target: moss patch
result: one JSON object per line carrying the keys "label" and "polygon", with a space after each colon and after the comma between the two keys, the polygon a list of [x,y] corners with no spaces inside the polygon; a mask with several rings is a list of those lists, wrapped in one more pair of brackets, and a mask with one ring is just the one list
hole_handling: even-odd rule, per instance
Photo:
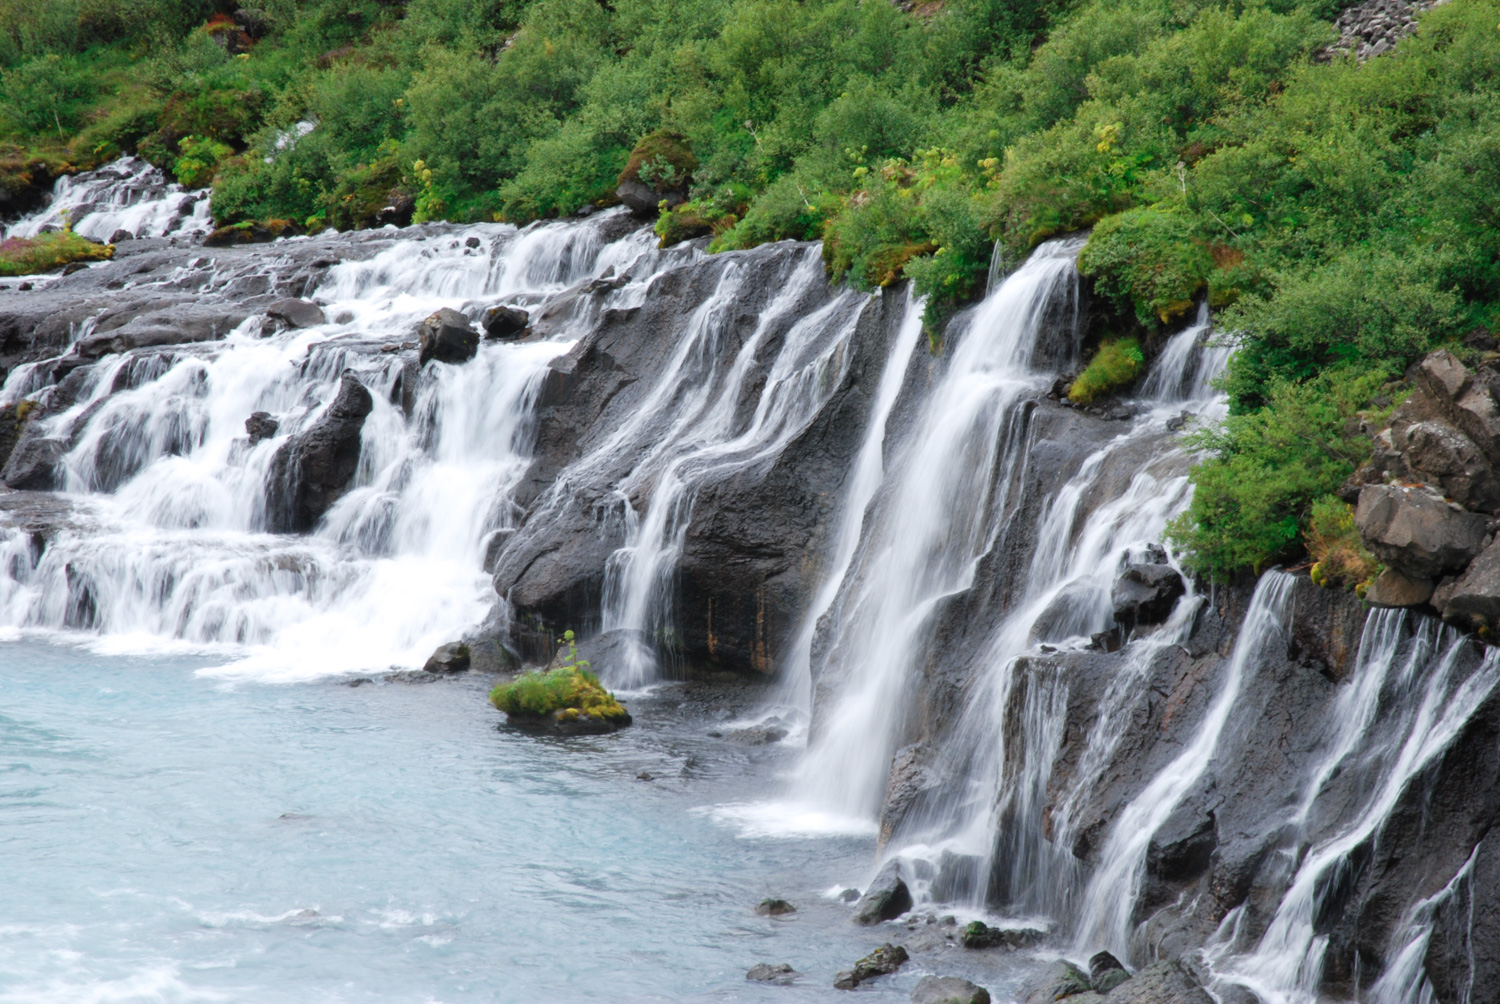
{"label": "moss patch", "polygon": [[642,138],[631,152],[617,183],[622,184],[630,180],[638,180],[659,192],[686,190],[699,163],[681,134],[668,130],[658,130]]}
{"label": "moss patch", "polygon": [[31,238],[13,238],[0,242],[0,276],[18,276],[46,272],[76,262],[100,261],[110,259],[114,252],[113,246],[96,243],[69,231],[54,231]]}
{"label": "moss patch", "polygon": [[543,723],[549,718],[559,723],[575,722],[585,718],[597,720],[615,725],[628,725],[631,719],[627,711],[599,682],[597,677],[587,670],[564,667],[544,672],[534,671],[525,673],[510,683],[497,686],[490,694],[490,703],[513,719]]}
{"label": "moss patch", "polygon": [[1144,356],[1136,337],[1126,337],[1104,343],[1086,368],[1069,388],[1068,398],[1076,404],[1087,404],[1104,394],[1114,392],[1131,384],[1140,373],[1144,363]]}

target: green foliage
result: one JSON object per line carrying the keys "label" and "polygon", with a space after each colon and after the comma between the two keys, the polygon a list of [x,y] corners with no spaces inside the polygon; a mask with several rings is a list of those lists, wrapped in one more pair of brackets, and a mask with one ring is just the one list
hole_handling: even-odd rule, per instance
{"label": "green foliage", "polygon": [[56,139],[63,139],[78,129],[88,103],[94,96],[93,83],[76,57],[50,53],[26,61],[15,68],[0,73],[0,110],[23,132],[33,134],[55,133]]}
{"label": "green foliage", "polygon": [[1258,571],[1301,554],[1303,537],[1316,503],[1336,492],[1370,453],[1371,443],[1350,420],[1364,408],[1390,374],[1379,369],[1363,372],[1345,367],[1300,383],[1279,383],[1271,392],[1268,407],[1243,415],[1232,415],[1221,428],[1204,428],[1188,436],[1190,446],[1208,455],[1192,469],[1196,489],[1189,509],[1171,525],[1170,537],[1186,550],[1192,568],[1221,579],[1244,567]]}
{"label": "green foliage", "polygon": [[533,671],[522,674],[513,681],[496,687],[490,694],[490,701],[498,709],[513,717],[536,719],[552,716],[559,722],[575,720],[581,716],[609,721],[628,721],[629,714],[588,669],[588,661],[578,659],[573,631],[567,631],[559,643],[564,646],[558,667],[545,672]]}
{"label": "green foliage", "polygon": [[1144,366],[1144,356],[1137,338],[1128,336],[1103,343],[1089,364],[1070,386],[1067,397],[1076,404],[1087,404],[1104,394],[1118,392],[1134,382]]}
{"label": "green foliage", "polygon": [[1311,508],[1306,540],[1308,552],[1314,563],[1309,573],[1315,584],[1326,587],[1341,585],[1362,590],[1378,574],[1382,567],[1364,547],[1354,520],[1354,508],[1335,496],[1327,496],[1314,502]]}
{"label": "green foliage", "polygon": [[1081,273],[1094,279],[1094,290],[1114,302],[1118,309],[1147,329],[1167,324],[1191,308],[1194,298],[1205,289],[1215,262],[1198,236],[1199,227],[1181,213],[1157,207],[1128,210],[1102,220],[1094,229],[1078,260]]}
{"label": "green foliage", "polygon": [[8,277],[46,272],[74,262],[101,261],[113,257],[113,247],[96,243],[75,234],[70,230],[43,233],[33,238],[9,238],[0,243],[0,276]]}
{"label": "green foliage", "polygon": [[234,154],[233,148],[226,144],[209,138],[194,136],[183,137],[179,144],[180,156],[174,165],[174,173],[180,183],[188,188],[199,188],[208,184],[222,163]]}

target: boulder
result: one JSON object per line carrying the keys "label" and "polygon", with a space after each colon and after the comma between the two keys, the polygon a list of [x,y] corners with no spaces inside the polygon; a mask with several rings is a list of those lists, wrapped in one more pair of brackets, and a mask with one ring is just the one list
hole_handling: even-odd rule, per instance
{"label": "boulder", "polygon": [[969,923],[960,936],[960,943],[964,948],[982,949],[1000,946],[1011,948],[1029,947],[1041,941],[1045,932],[1032,928],[1011,928],[1007,929],[992,927],[981,921],[976,920]]}
{"label": "boulder", "polygon": [[1417,606],[1427,603],[1433,596],[1435,584],[1431,579],[1414,579],[1404,575],[1393,568],[1386,568],[1378,575],[1365,594],[1365,600],[1375,607],[1395,608]]}
{"label": "boulder", "polygon": [[911,997],[912,1004],[990,1004],[991,997],[987,990],[967,980],[955,977],[927,976],[920,980],[912,992]]}
{"label": "boulder", "polygon": [[529,313],[525,310],[517,307],[502,305],[496,305],[485,310],[482,316],[482,324],[486,338],[507,340],[520,337],[528,328],[530,321]]}
{"label": "boulder", "polygon": [[111,244],[115,244],[134,239],[135,235],[131,231],[123,229],[116,229],[110,236],[107,243]]}
{"label": "boulder", "polygon": [[462,314],[451,308],[442,308],[425,319],[418,328],[419,346],[419,364],[425,365],[428,361],[434,359],[449,363],[461,363],[473,358],[478,349],[479,335]]}
{"label": "boulder", "polygon": [[1186,591],[1182,577],[1171,565],[1154,563],[1133,563],[1126,566],[1112,586],[1111,597],[1115,621],[1126,626],[1138,626],[1160,623],[1168,617],[1177,601]]}
{"label": "boulder", "polygon": [[1480,551],[1488,522],[1483,516],[1467,512],[1436,497],[1421,488],[1396,485],[1366,485],[1360,493],[1355,520],[1365,546],[1376,558],[1409,578],[1436,580],[1446,572],[1461,570]]}
{"label": "boulder", "polygon": [[748,980],[783,986],[792,985],[798,974],[789,964],[774,964],[762,963],[754,966],[747,971],[746,978]]}
{"label": "boulder", "polygon": [[1451,352],[1438,350],[1425,357],[1407,373],[1414,388],[1413,397],[1402,407],[1408,414],[1424,412],[1442,417],[1466,435],[1492,463],[1500,459],[1500,410],[1486,381],[1477,379]]}
{"label": "boulder", "polygon": [[900,873],[899,861],[891,860],[881,869],[855,907],[854,923],[868,926],[898,917],[913,907],[913,898]]}
{"label": "boulder", "polygon": [[1500,625],[1500,541],[1496,541],[1483,551],[1453,583],[1447,583],[1433,595],[1433,602],[1447,622],[1469,629],[1494,629]]}
{"label": "boulder", "polygon": [[1055,960],[1039,975],[1030,980],[1022,989],[1020,997],[1021,1004],[1047,1004],[1091,992],[1092,986],[1089,977],[1076,966],[1065,960]]}
{"label": "boulder", "polygon": [[68,449],[68,444],[61,440],[43,437],[39,428],[28,426],[14,446],[0,476],[6,485],[15,489],[43,491],[54,490],[60,486],[58,468]]}
{"label": "boulder", "polygon": [[869,955],[859,960],[850,971],[840,972],[834,982],[834,987],[843,990],[854,990],[861,983],[877,977],[894,973],[909,960],[909,954],[904,947],[888,943],[881,946]]}
{"label": "boulder", "polygon": [[326,323],[326,316],[321,307],[309,300],[297,298],[285,298],[274,301],[266,309],[266,316],[281,321],[291,328],[298,329],[307,328]]}
{"label": "boulder", "polygon": [[273,457],[268,474],[265,513],[266,530],[275,533],[301,533],[310,531],[338,498],[344,494],[358,467],[362,426],[373,406],[371,395],[350,370],[344,372],[336,397],[326,412],[312,427],[288,440]]}
{"label": "boulder", "polygon": [[796,908],[785,900],[774,898],[768,898],[761,901],[755,908],[754,913],[759,916],[780,916],[797,912]]}
{"label": "boulder", "polygon": [[455,673],[467,671],[470,667],[471,657],[469,646],[460,641],[439,646],[424,664],[423,671],[431,673]]}
{"label": "boulder", "polygon": [[1404,477],[1438,487],[1449,498],[1470,510],[1493,512],[1500,506],[1500,480],[1490,462],[1470,438],[1446,422],[1430,420],[1411,423],[1394,421],[1391,430],[1391,447],[1400,453]]}
{"label": "boulder", "polygon": [[1119,960],[1107,951],[1101,951],[1089,959],[1090,980],[1094,990],[1102,994],[1108,994],[1116,987],[1130,978],[1130,974]]}
{"label": "boulder", "polygon": [[266,412],[260,411],[251,414],[245,421],[245,427],[252,446],[263,440],[274,437],[279,428],[279,421]]}
{"label": "boulder", "polygon": [[1214,1004],[1214,998],[1208,994],[1183,964],[1176,960],[1157,963],[1144,968],[1109,992],[1108,1001],[1112,1004]]}

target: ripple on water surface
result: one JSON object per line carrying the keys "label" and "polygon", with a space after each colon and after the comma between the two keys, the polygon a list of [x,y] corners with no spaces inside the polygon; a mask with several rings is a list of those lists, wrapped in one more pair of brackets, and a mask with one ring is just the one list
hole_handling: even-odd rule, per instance
{"label": "ripple on water surface", "polygon": [[[706,736],[699,704],[669,686],[635,702],[638,726],[609,737],[543,740],[498,727],[479,680],[443,680],[430,685],[238,685],[202,675],[204,657],[127,658],[24,640],[0,645],[0,1002],[222,1001],[249,1002],[691,1001],[847,999],[831,988],[832,975],[890,935],[850,927],[846,907],[821,895],[828,887],[867,879],[875,850],[870,836],[771,836],[713,819],[715,806],[764,802],[775,794],[790,751],[774,747],[742,748]],[[795,988],[748,985],[743,972],[760,961],[789,962],[808,976]],[[873,990],[878,999],[903,1000],[926,967],[918,962]],[[767,895],[788,898],[800,908],[791,918],[759,918],[750,909]],[[962,972],[970,960],[957,958],[944,972]]]}

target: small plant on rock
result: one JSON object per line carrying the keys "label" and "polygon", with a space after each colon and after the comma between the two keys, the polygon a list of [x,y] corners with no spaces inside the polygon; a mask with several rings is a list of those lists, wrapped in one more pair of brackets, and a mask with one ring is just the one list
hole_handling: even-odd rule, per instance
{"label": "small plant on rock", "polygon": [[564,648],[559,652],[558,666],[546,671],[529,671],[511,682],[496,687],[490,694],[491,703],[506,714],[513,722],[574,728],[583,731],[609,731],[631,723],[631,716],[612,694],[603,688],[598,679],[589,669],[589,661],[579,659],[574,633],[568,630],[558,642]]}

